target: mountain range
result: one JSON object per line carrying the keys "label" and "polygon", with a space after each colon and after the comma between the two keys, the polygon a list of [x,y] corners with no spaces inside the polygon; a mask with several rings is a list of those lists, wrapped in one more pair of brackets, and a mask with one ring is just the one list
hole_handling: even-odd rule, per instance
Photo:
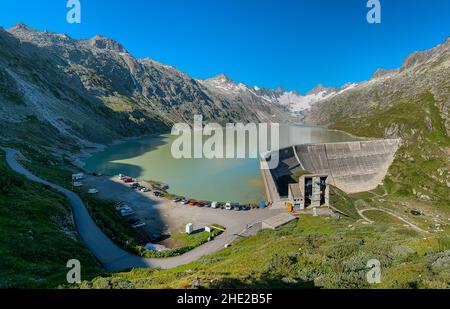
{"label": "mountain range", "polygon": [[449,133],[450,39],[433,49],[423,52],[417,52],[408,57],[401,68],[393,70],[379,69],[369,81],[348,84],[337,88],[319,85],[305,95],[282,89],[267,89],[235,82],[223,74],[207,79],[195,79],[173,67],[159,63],[149,58],[139,59],[134,57],[117,41],[98,35],[89,39],[77,40],[66,35],[36,30],[22,24],[18,24],[7,30],[0,28],[0,119],[3,125],[0,129],[0,137],[4,140],[20,139],[45,144],[49,135],[55,137],[48,147],[65,149],[66,144],[88,146],[109,142],[124,137],[166,131],[176,122],[191,122],[194,114],[202,114],[207,121],[226,122],[272,121],[283,122],[303,122],[326,125],[350,117],[360,117],[403,98],[408,98],[429,90],[437,99],[442,117]]}
{"label": "mountain range", "polygon": [[286,106],[268,101],[255,93],[224,91],[213,83],[221,78],[202,81],[196,80],[173,67],[148,59],[136,59],[118,42],[98,35],[90,39],[82,40],[73,39],[66,35],[35,30],[23,24],[18,24],[7,30],[0,29],[0,119],[4,125],[0,130],[0,136],[7,140],[18,139],[45,142],[42,133],[47,137],[51,134],[54,138],[53,146],[64,147],[67,143],[88,146],[98,143],[106,143],[122,137],[166,131],[176,122],[192,122],[194,114],[202,114],[205,120],[220,122],[247,122],[294,121]]}
{"label": "mountain range", "polygon": [[305,121],[312,123],[331,124],[344,119],[364,118],[372,113],[389,107],[401,101],[417,99],[422,93],[430,93],[436,102],[436,106],[445,125],[448,136],[450,133],[450,38],[433,49],[413,53],[405,59],[401,68],[391,70],[379,69],[370,80],[353,85],[340,93],[317,101],[307,113]]}

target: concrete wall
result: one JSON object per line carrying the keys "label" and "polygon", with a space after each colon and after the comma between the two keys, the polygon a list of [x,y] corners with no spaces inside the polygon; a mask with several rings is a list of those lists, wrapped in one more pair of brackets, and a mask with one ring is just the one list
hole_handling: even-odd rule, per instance
{"label": "concrete wall", "polygon": [[354,193],[372,190],[376,188],[383,180],[399,146],[399,140],[375,140],[371,141],[362,141],[339,143],[315,144],[298,145],[294,147],[301,166],[306,170],[315,174],[326,174],[330,175],[329,183],[334,185],[347,193]]}

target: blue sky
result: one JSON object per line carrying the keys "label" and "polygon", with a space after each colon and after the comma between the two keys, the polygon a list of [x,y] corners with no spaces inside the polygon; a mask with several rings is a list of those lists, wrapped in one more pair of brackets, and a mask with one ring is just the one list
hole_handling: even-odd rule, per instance
{"label": "blue sky", "polygon": [[380,0],[382,7],[382,23],[378,25],[368,24],[366,20],[366,0],[156,0],[80,0],[82,7],[82,24],[73,26],[66,22],[66,0],[1,0],[0,5],[0,25],[7,29],[19,21],[38,29],[65,33],[75,38],[85,38],[100,34],[116,39],[137,57],[149,57],[161,62],[172,65],[196,78],[205,78],[224,73],[233,79],[251,85],[274,88],[279,86],[304,93],[319,83],[329,86],[338,86],[348,82],[368,80],[378,67],[393,68],[401,66],[403,59],[413,51],[432,48],[450,36],[450,0]]}

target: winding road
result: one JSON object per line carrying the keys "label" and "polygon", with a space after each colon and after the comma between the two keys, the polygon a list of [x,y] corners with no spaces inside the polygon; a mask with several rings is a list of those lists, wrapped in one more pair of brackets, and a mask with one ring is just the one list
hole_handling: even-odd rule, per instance
{"label": "winding road", "polygon": [[213,240],[182,255],[164,259],[150,259],[134,255],[120,248],[102,232],[91,217],[80,197],[73,192],[60,186],[37,177],[21,165],[15,158],[18,153],[15,149],[7,148],[2,148],[6,154],[6,161],[12,170],[23,175],[30,180],[50,187],[65,195],[69,200],[72,210],[76,228],[81,239],[94,256],[97,258],[106,270],[115,272],[128,270],[134,268],[146,268],[155,267],[165,269],[172,268],[192,262],[206,255],[216,252],[245,232],[247,228],[243,228],[237,225],[228,229],[227,232],[220,235]]}

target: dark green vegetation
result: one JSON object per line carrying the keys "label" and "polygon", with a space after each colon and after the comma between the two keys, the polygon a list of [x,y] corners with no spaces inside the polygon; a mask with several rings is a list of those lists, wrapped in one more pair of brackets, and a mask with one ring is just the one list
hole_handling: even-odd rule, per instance
{"label": "dark green vegetation", "polygon": [[[189,251],[207,242],[209,235],[208,233],[200,233],[188,236],[184,236],[178,247],[160,252],[155,252],[144,248],[145,244],[151,240],[144,229],[133,229],[128,219],[121,216],[115,208],[115,202],[100,199],[86,193],[85,189],[72,188],[70,180],[72,172],[80,171],[72,165],[69,160],[65,159],[59,161],[55,158],[44,156],[40,153],[31,151],[31,148],[24,150],[25,157],[31,159],[26,162],[22,162],[31,172],[43,178],[75,191],[83,200],[91,216],[102,231],[119,246],[128,251],[137,255],[153,258],[170,257],[180,255]],[[221,232],[214,230],[211,234],[212,238],[216,236]],[[160,186],[162,184],[158,182],[151,182]]]}
{"label": "dark green vegetation", "polygon": [[[210,233],[202,232],[196,233],[191,235],[187,235],[183,233],[179,235],[169,235],[177,240],[177,247],[159,252],[151,251],[143,247],[151,240],[144,229],[133,229],[129,220],[121,216],[115,209],[115,202],[102,200],[88,194],[83,189],[75,190],[83,200],[90,214],[96,223],[105,234],[119,246],[134,254],[150,258],[163,258],[176,256],[187,252],[207,242]],[[211,234],[212,239],[221,233],[214,229]]]}
{"label": "dark green vegetation", "polygon": [[361,218],[358,213],[355,207],[355,199],[351,197],[344,192],[334,186],[330,186],[330,204],[334,209],[338,211],[343,215],[353,219],[359,219]]}
{"label": "dark green vegetation", "polygon": [[[144,248],[145,244],[150,241],[148,236],[144,229],[132,229],[130,220],[121,216],[115,208],[115,202],[100,199],[86,193],[85,189],[72,188],[70,180],[72,173],[80,171],[72,165],[68,158],[59,159],[38,151],[32,147],[21,147],[23,153],[27,161],[20,162],[34,174],[40,177],[74,191],[82,198],[91,216],[102,231],[119,246],[128,251],[137,255],[153,258],[171,257],[183,254],[207,242],[210,233],[199,233],[188,236],[183,234],[182,238],[176,248],[165,250],[161,252],[155,252]],[[222,232],[216,230],[212,230],[211,237],[214,238]],[[150,182],[157,185],[162,185],[158,182]]]}
{"label": "dark green vegetation", "polygon": [[412,200],[409,204],[427,209],[434,208],[432,210],[448,216],[450,212],[450,198],[449,189],[447,185],[448,173],[450,166],[449,156],[450,140],[448,136],[435,99],[430,93],[425,93],[412,100],[401,100],[383,109],[376,110],[365,117],[353,118],[349,121],[342,120],[332,125],[332,128],[346,131],[356,135],[370,137],[389,137],[393,135],[402,139],[402,144],[384,182],[384,188],[379,188],[378,193],[374,192],[375,195],[382,195],[383,189],[386,193],[386,199],[392,203],[406,203]]}
{"label": "dark green vegetation", "polygon": [[91,216],[94,220],[99,228],[112,240],[118,245],[128,251],[138,254],[140,251],[140,247],[146,244],[149,240],[145,232],[141,229],[133,229],[127,219],[121,216],[115,209],[115,203],[111,201],[102,200],[86,193],[84,190],[81,189],[76,191],[82,199],[86,206]]}
{"label": "dark green vegetation", "polygon": [[[196,278],[200,279],[201,287],[212,288],[367,288],[373,287],[380,288],[448,288],[450,281],[450,253],[443,251],[445,242],[449,239],[442,236],[423,237],[410,229],[397,225],[392,227],[388,224],[364,225],[348,219],[334,219],[301,215],[298,223],[292,223],[277,231],[261,231],[255,236],[239,240],[229,248],[203,258],[196,262],[170,270],[135,270],[106,277],[100,277],[90,282],[83,282],[81,288],[190,288]],[[382,263],[382,284],[370,286],[366,280],[366,265],[369,260],[376,258]]]}
{"label": "dark green vegetation", "polygon": [[[433,96],[427,92],[411,100],[402,100],[358,117],[344,118],[330,126],[335,129],[343,130],[358,136],[382,138],[387,137],[401,137],[402,143],[383,185],[370,192],[348,195],[333,187],[331,191],[331,204],[345,215],[342,219],[320,218],[301,216],[299,223],[293,223],[277,231],[262,231],[258,235],[237,241],[232,247],[206,257],[195,263],[169,270],[137,270],[83,283],[82,287],[124,287],[153,288],[171,287],[190,288],[195,278],[199,278],[203,287],[235,288],[246,287],[265,288],[308,287],[333,288],[450,288],[450,261],[448,217],[450,210],[448,188],[445,182],[448,169],[448,152],[450,142]],[[432,232],[427,234],[417,232],[388,214],[376,210],[364,212],[376,223],[368,224],[361,221],[356,208],[363,209],[368,207],[386,209]],[[366,278],[366,263],[371,259],[378,259],[382,265],[382,284],[368,285]],[[413,209],[420,209],[424,215],[412,215]]]}
{"label": "dark green vegetation", "polygon": [[82,263],[82,278],[91,278],[98,275],[102,272],[95,258],[91,255],[78,238],[72,223],[70,208],[65,197],[41,185],[30,182],[23,177],[11,171],[6,165],[3,151],[0,151],[0,229],[1,234],[0,241],[0,288],[36,288],[55,287],[66,282],[66,274],[68,270],[65,265],[69,259],[77,259]]}
{"label": "dark green vegetation", "polygon": [[166,258],[181,255],[198,247],[208,242],[208,238],[211,237],[211,239],[221,234],[222,232],[218,230],[212,230],[211,233],[205,232],[205,231],[194,233],[190,235],[183,233],[176,235],[172,235],[173,241],[177,244],[177,248],[168,249],[158,252],[151,251],[144,248],[139,248],[137,253],[143,256],[150,258]]}
{"label": "dark green vegetation", "polygon": [[422,188],[426,191],[433,192],[433,200],[442,204],[450,205],[450,198],[447,185],[432,178],[440,167],[449,167],[448,154],[447,150],[450,145],[450,139],[447,135],[443,121],[437,108],[435,100],[431,94],[427,93],[417,97],[415,101],[402,101],[395,103],[388,108],[376,111],[369,116],[336,123],[331,128],[344,130],[353,134],[370,137],[385,137],[387,131],[395,131],[402,138],[403,143],[390,170],[391,175],[386,181],[385,186],[389,193],[402,196],[413,195],[413,188]]}

